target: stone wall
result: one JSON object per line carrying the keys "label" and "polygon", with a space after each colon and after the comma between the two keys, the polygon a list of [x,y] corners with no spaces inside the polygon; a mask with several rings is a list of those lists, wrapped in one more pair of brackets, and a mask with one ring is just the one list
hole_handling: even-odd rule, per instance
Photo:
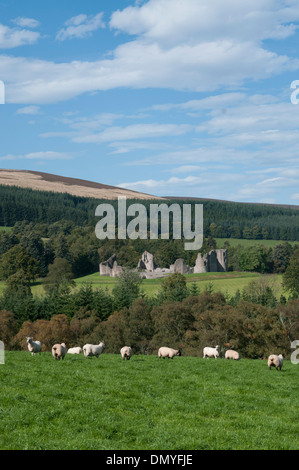
{"label": "stone wall", "polygon": [[119,275],[123,270],[124,269],[120,266],[119,266],[117,262],[116,256],[114,253],[114,255],[107,260],[107,261],[100,264],[100,275],[103,276],[115,277]]}
{"label": "stone wall", "polygon": [[[143,278],[155,278],[164,277],[170,274],[174,273],[189,274],[194,273],[217,272],[225,272],[228,268],[227,250],[223,249],[217,249],[203,255],[199,252],[196,261],[195,266],[191,267],[187,265],[184,259],[179,259],[175,261],[175,263],[168,268],[161,268],[157,266],[154,260],[154,256],[146,250],[139,261],[136,269]],[[122,267],[118,265],[116,255],[114,255],[106,261],[100,264],[100,275],[105,276],[116,277],[123,271]]]}
{"label": "stone wall", "polygon": [[223,249],[216,249],[218,250],[213,250],[208,253],[204,255],[198,254],[193,273],[215,272],[226,272],[228,268],[227,250]]}

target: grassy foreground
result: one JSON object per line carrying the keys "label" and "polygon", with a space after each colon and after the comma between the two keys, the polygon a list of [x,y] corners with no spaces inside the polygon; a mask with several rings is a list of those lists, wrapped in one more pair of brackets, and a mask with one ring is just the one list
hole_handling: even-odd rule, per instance
{"label": "grassy foreground", "polygon": [[238,362],[190,357],[177,357],[172,360],[160,360],[155,356],[133,356],[132,361],[123,362],[120,356],[104,354],[98,359],[68,356],[63,362],[56,362],[48,352],[32,358],[28,352],[7,352],[5,365],[0,365],[0,449],[30,449],[169,450],[234,449],[299,449],[299,414],[298,391],[299,366],[286,361],[283,371],[269,370],[265,361],[243,360]]}

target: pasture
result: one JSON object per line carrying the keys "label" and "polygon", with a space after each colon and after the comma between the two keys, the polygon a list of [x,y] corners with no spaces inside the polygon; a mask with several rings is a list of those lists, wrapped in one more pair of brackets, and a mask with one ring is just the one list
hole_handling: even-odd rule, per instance
{"label": "pasture", "polygon": [[[260,278],[263,274],[246,272],[222,272],[218,273],[212,273],[190,274],[185,275],[187,286],[191,287],[192,284],[196,284],[201,293],[212,286],[214,292],[222,292],[223,294],[234,295],[238,289],[241,291],[252,281]],[[80,278],[74,279],[76,285],[74,289],[78,288],[83,284],[91,284],[93,289],[107,289],[111,292],[115,285],[118,279],[105,276],[101,276],[97,272]],[[144,279],[141,286],[142,291],[149,297],[156,295],[160,291],[163,278],[157,279]],[[34,296],[43,296],[45,293],[40,279],[32,284],[31,289]],[[275,284],[277,288],[277,296],[279,297],[282,292],[281,284],[282,280],[282,275],[267,275]],[[0,295],[5,287],[5,281],[0,281]]]}
{"label": "pasture", "polygon": [[[263,274],[246,272],[221,272],[217,273],[211,273],[189,274],[184,275],[186,280],[187,286],[190,287],[195,283],[201,293],[212,286],[214,292],[221,292],[224,294],[234,295],[238,289],[242,291],[251,281],[256,280],[262,277]],[[82,278],[74,279],[78,287],[84,283],[91,283],[94,289],[100,288],[112,290],[118,279],[99,275],[99,273],[96,273]],[[149,296],[157,295],[161,287],[161,283],[163,282],[163,278],[157,279],[143,279],[141,287],[142,291]],[[276,285],[278,294],[282,293],[281,285],[282,279],[282,275],[268,275],[268,278]]]}
{"label": "pasture", "polygon": [[286,449],[299,449],[299,405],[298,398],[299,366],[286,361],[282,371],[268,370],[266,361],[244,359],[238,362],[192,357],[177,357],[172,360],[160,359],[156,356],[135,356],[129,361],[122,361],[120,355],[102,354],[99,359],[68,355],[64,361],[56,362],[49,352],[31,358],[30,352],[6,352],[5,365],[0,365],[0,449],[29,449],[146,450]]}

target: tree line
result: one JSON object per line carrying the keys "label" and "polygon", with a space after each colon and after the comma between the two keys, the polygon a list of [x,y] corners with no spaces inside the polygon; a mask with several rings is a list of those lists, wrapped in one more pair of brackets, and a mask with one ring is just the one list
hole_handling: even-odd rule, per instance
{"label": "tree line", "polygon": [[268,282],[267,278],[252,282],[246,289],[229,298],[220,293],[213,292],[213,286],[209,286],[204,292],[199,292],[197,285],[187,286],[185,277],[177,273],[165,278],[157,295],[149,298],[142,292],[142,281],[136,273],[126,270],[118,280],[112,292],[101,290],[93,290],[91,285],[87,284],[72,293],[67,282],[63,282],[42,297],[34,297],[22,294],[0,297],[0,336],[7,349],[23,349],[25,345],[25,336],[31,336],[42,341],[46,350],[50,350],[54,343],[65,342],[69,346],[82,346],[86,343],[98,344],[103,339],[107,345],[107,352],[118,353],[122,346],[130,345],[136,354],[153,354],[163,345],[182,349],[185,355],[201,355],[204,346],[220,344],[222,350],[236,348],[244,358],[262,358],[273,352],[282,353],[289,358],[291,342],[299,338],[299,299],[294,297],[287,302],[281,303],[275,296],[275,289]]}

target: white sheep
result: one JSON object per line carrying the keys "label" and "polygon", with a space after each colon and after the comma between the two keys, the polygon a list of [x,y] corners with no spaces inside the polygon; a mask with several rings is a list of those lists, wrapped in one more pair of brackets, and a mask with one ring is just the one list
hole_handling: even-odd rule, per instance
{"label": "white sheep", "polygon": [[52,348],[52,354],[55,359],[56,360],[60,361],[61,358],[63,360],[67,352],[67,349],[65,343],[61,343],[63,344],[55,344]]}
{"label": "white sheep", "polygon": [[206,346],[203,350],[203,358],[210,357],[214,357],[216,360],[219,356],[220,347],[218,344],[215,348],[207,347]]}
{"label": "white sheep", "polygon": [[158,357],[161,358],[161,357],[165,359],[166,357],[172,359],[173,359],[174,356],[181,356],[181,352],[180,350],[176,350],[168,347],[161,347],[158,352]]}
{"label": "white sheep", "polygon": [[270,371],[271,369],[271,367],[275,367],[277,371],[279,368],[281,371],[283,364],[283,357],[280,353],[280,355],[270,355],[268,358],[268,366]]}
{"label": "white sheep", "polygon": [[81,347],[76,347],[68,349],[67,353],[70,354],[74,355],[78,355],[82,353],[83,351]]}
{"label": "white sheep", "polygon": [[120,355],[121,354],[123,360],[130,360],[130,357],[131,359],[133,353],[132,352],[132,348],[128,346],[123,347],[120,351]]}
{"label": "white sheep", "polygon": [[233,350],[227,350],[225,354],[225,359],[229,359],[238,360],[240,359],[240,356],[238,352]]}
{"label": "white sheep", "polygon": [[101,355],[103,351],[106,347],[103,341],[98,345],[85,344],[83,348],[84,356],[86,358],[89,356],[96,356],[97,358]]}
{"label": "white sheep", "polygon": [[39,341],[33,341],[32,337],[26,337],[27,344],[29,352],[31,352],[32,357],[33,356],[37,353],[39,353],[41,356],[42,347],[42,343]]}

